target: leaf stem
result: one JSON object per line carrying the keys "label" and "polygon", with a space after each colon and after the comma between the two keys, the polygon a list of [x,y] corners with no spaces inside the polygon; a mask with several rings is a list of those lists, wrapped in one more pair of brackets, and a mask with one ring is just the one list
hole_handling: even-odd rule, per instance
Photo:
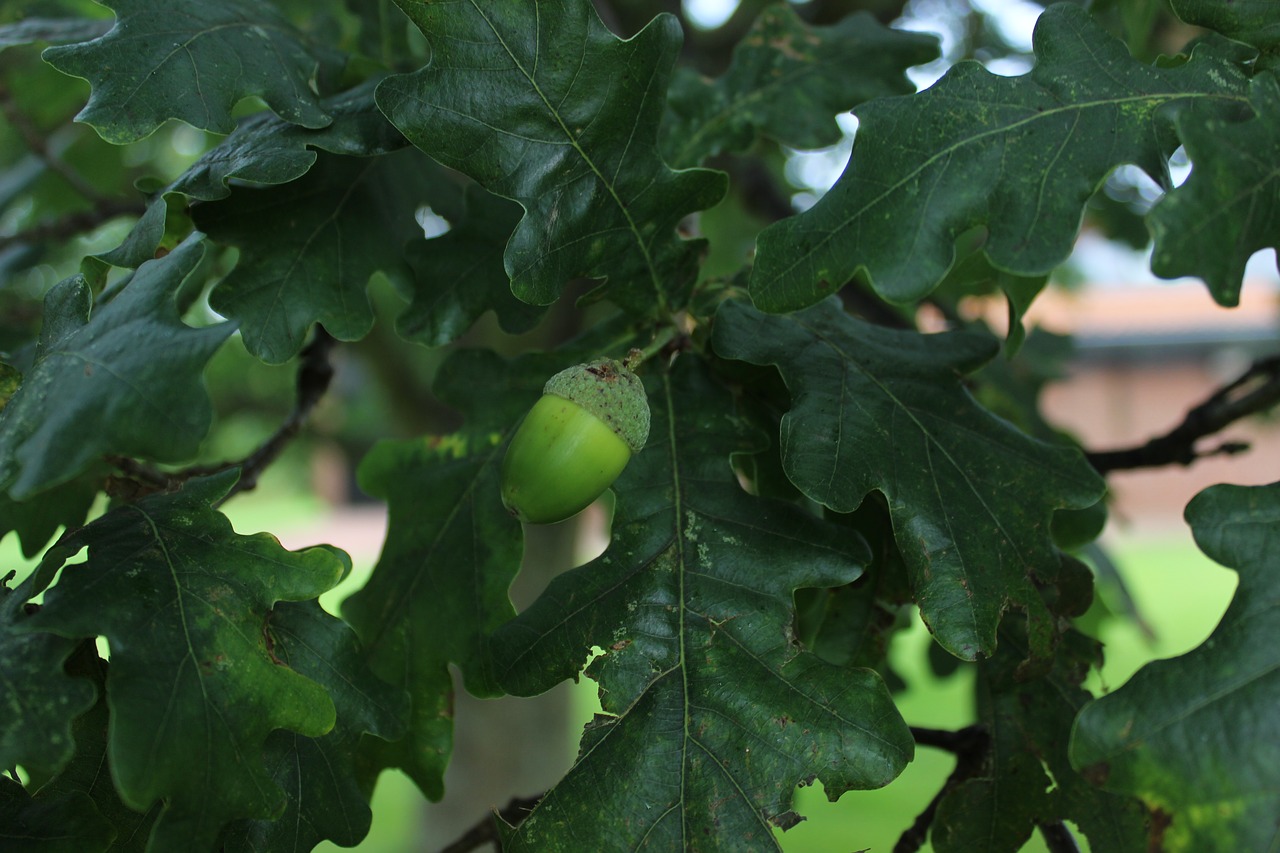
{"label": "leaf stem", "polygon": [[678,331],[674,324],[665,324],[659,329],[650,343],[645,348],[633,348],[623,360],[624,366],[633,371],[640,365],[662,351],[675,337]]}

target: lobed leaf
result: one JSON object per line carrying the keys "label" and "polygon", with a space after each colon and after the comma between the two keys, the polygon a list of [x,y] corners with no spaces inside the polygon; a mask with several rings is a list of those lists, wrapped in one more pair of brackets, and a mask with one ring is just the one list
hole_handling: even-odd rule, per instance
{"label": "lobed leaf", "polygon": [[92,801],[82,794],[74,794],[53,798],[34,798],[19,784],[6,776],[0,776],[0,841],[6,849],[19,850],[29,853],[95,853],[109,849],[113,836],[112,827],[97,812]]}
{"label": "lobed leaf", "polygon": [[386,120],[374,102],[373,94],[377,79],[321,101],[332,122],[320,129],[302,127],[263,110],[241,120],[232,134],[203,155],[173,181],[151,196],[146,210],[122,245],[100,256],[115,266],[134,267],[152,257],[164,237],[168,198],[175,193],[200,201],[216,201],[231,195],[231,182],[264,186],[284,184],[302,177],[315,164],[318,150],[350,156],[370,156],[391,153],[409,144]]}
{"label": "lobed leaf", "polygon": [[1214,561],[1239,570],[1239,589],[1219,624],[1203,645],[1180,657],[1148,663],[1123,686],[1082,709],[1072,734],[1071,761],[1085,775],[1108,790],[1137,794],[1169,822],[1158,842],[1168,851],[1273,849],[1277,839],[1276,815],[1280,813],[1280,770],[1268,745],[1280,741],[1280,718],[1273,712],[1280,703],[1280,651],[1273,640],[1280,629],[1280,576],[1274,564],[1280,526],[1280,484],[1255,487],[1216,485],[1195,496],[1184,513],[1199,547]]}
{"label": "lobed leaf", "polygon": [[544,310],[518,300],[512,293],[502,259],[505,244],[521,215],[517,205],[481,190],[473,185],[467,191],[465,216],[445,234],[436,238],[413,240],[406,248],[407,259],[414,271],[413,301],[396,320],[396,331],[405,339],[429,346],[441,346],[457,340],[487,311],[494,310],[502,330],[512,333],[528,332],[543,315]]}
{"label": "lobed leaf", "polygon": [[272,610],[268,627],[273,655],[284,665],[321,684],[333,699],[337,717],[333,730],[319,739],[283,729],[272,732],[265,743],[265,759],[270,776],[285,791],[287,802],[283,815],[273,820],[244,821],[232,825],[222,837],[225,851],[310,850],[325,839],[346,848],[358,844],[368,833],[372,818],[368,792],[359,784],[358,745],[364,733],[388,740],[401,737],[408,708],[408,695],[373,675],[353,631],[342,621],[329,615],[315,601],[303,602],[281,602]]}
{"label": "lobed leaf", "polygon": [[700,360],[685,357],[669,372],[655,368],[647,378],[653,424],[649,446],[633,458],[616,485],[618,497],[610,546],[598,560],[557,577],[534,604],[495,634],[491,651],[503,687],[519,695],[535,694],[576,673],[593,647],[603,650],[586,672],[599,683],[603,715],[587,728],[576,764],[520,825],[506,831],[504,850],[661,849],[778,850],[772,827],[788,828],[800,818],[789,810],[795,784],[819,778],[833,799],[848,790],[888,785],[912,757],[914,744],[880,677],[870,670],[832,665],[801,649],[792,633],[795,589],[842,585],[855,578],[870,554],[856,533],[823,522],[792,504],[754,498],[742,491],[729,465],[729,453],[758,449],[759,434],[748,433],[734,416],[727,392],[710,381]]}
{"label": "lobed leaf", "polygon": [[760,133],[795,148],[816,148],[833,145],[842,138],[834,116],[872,98],[910,93],[916,89],[904,74],[908,67],[932,61],[938,56],[937,39],[931,35],[888,29],[865,11],[850,15],[831,26],[812,27],[804,23],[789,4],[767,6],[734,51],[729,68],[721,78],[711,81],[684,67],[675,74],[660,138],[665,161],[676,167],[692,167],[721,152],[746,150]]}
{"label": "lobed leaf", "polygon": [[1014,626],[1002,627],[1000,649],[994,658],[979,665],[977,687],[978,720],[989,740],[979,768],[940,800],[930,839],[938,853],[981,850],[991,853],[1019,851],[1037,828],[1069,819],[1084,832],[1094,850],[1119,851],[1144,849],[1147,838],[1147,812],[1136,799],[1096,790],[1072,768],[1068,759],[1068,737],[1076,712],[1092,697],[1080,686],[1090,667],[1101,657],[1100,645],[1076,632],[1068,632],[1046,671],[1029,678],[1021,664],[1027,654],[1026,637]]}
{"label": "lobed leaf", "polygon": [[154,804],[145,814],[131,809],[121,801],[112,781],[108,751],[109,714],[106,684],[107,662],[99,658],[94,640],[83,640],[67,663],[68,673],[87,680],[95,687],[98,698],[93,707],[74,721],[75,756],[51,781],[39,786],[32,800],[32,806],[44,806],[55,813],[66,807],[103,823],[103,828],[89,832],[79,829],[68,835],[69,849],[77,853],[93,847],[92,841],[99,832],[109,836],[110,843],[99,848],[114,853],[143,853],[155,819],[161,809],[161,803]]}
{"label": "lobed leaf", "polygon": [[286,806],[285,798],[263,766],[263,745],[272,730],[287,729],[311,736],[322,735],[334,726],[334,704],[323,687],[283,664],[271,651],[270,614],[277,601],[312,599],[336,583],[350,566],[344,554],[324,547],[289,553],[271,535],[241,536],[209,505],[225,496],[235,477],[224,475],[190,483],[176,495],[156,495],[114,510],[70,536],[68,547],[89,549],[87,563],[65,567],[58,583],[46,592],[43,608],[28,621],[29,629],[54,632],[67,637],[106,637],[112,653],[106,688],[111,718],[108,749],[114,783],[124,804],[141,813],[164,800],[147,849],[213,849],[224,824],[235,818],[274,818]]}
{"label": "lobed leaf", "polygon": [[59,528],[71,529],[80,526],[86,518],[106,478],[103,466],[94,465],[86,472],[66,482],[48,489],[25,501],[15,501],[6,494],[0,493],[0,538],[11,531],[15,532],[20,542],[23,556],[29,560],[37,556]]}
{"label": "lobed leaf", "polygon": [[1148,220],[1155,242],[1151,263],[1153,272],[1168,279],[1188,275],[1203,278],[1219,305],[1237,306],[1247,263],[1257,250],[1280,246],[1280,177],[1276,165],[1280,160],[1280,82],[1270,73],[1254,78],[1249,93],[1254,116],[1238,123],[1201,115],[1195,110],[1181,111],[1177,118],[1178,132],[1194,168],[1185,182],[1165,196],[1151,211]]}
{"label": "lobed leaf", "polygon": [[375,318],[366,291],[370,276],[379,271],[401,286],[408,278],[403,246],[421,232],[414,213],[427,202],[450,214],[460,206],[460,193],[455,184],[440,178],[439,169],[412,149],[369,158],[327,156],[300,179],[276,188],[237,192],[224,201],[196,208],[193,219],[215,241],[240,247],[238,266],[217,285],[209,297],[212,309],[238,322],[246,348],[263,362],[283,363],[300,351],[312,324],[319,322],[338,340],[358,340],[370,331]]}
{"label": "lobed leaf", "polygon": [[1167,188],[1167,158],[1178,145],[1166,108],[1198,102],[1204,114],[1236,114],[1242,109],[1248,80],[1240,64],[1249,58],[1241,48],[1218,41],[1201,43],[1185,64],[1170,68],[1148,67],[1138,62],[1078,4],[1058,3],[1042,13],[1033,35],[1037,64],[1030,74],[1014,78],[998,77],[973,62],[958,63],[933,87],[916,95],[876,100],[858,109],[859,129],[849,164],[835,187],[810,209],[762,231],[750,284],[752,299],[763,310],[781,312],[814,304],[862,270],[879,295],[892,302],[909,302],[926,296],[954,264],[956,237],[977,225],[990,232],[984,249],[994,267],[1026,278],[1048,273],[1070,254],[1085,205],[1109,173],[1121,164],[1134,163]]}
{"label": "lobed leaf", "polygon": [[282,119],[308,127],[323,127],[332,119],[320,106],[316,82],[322,63],[337,64],[337,60],[326,48],[310,43],[268,4],[238,0],[176,5],[165,0],[109,0],[118,18],[107,34],[84,43],[51,47],[42,57],[61,72],[91,81],[93,95],[76,119],[92,125],[109,143],[125,144],[147,136],[167,120],[175,118],[202,129],[226,134],[233,130],[232,108],[246,96],[258,96]]}
{"label": "lobed leaf", "polygon": [[1280,18],[1273,3],[1263,0],[1170,0],[1170,5],[1175,14],[1186,23],[1216,31],[1231,38],[1254,45],[1264,52],[1273,54],[1280,50]]}
{"label": "lobed leaf", "polygon": [[488,351],[461,351],[443,365],[436,392],[467,415],[466,427],[456,434],[380,443],[363,459],[359,471],[361,489],[389,504],[388,534],[370,581],[341,605],[344,616],[360,636],[372,671],[411,694],[412,712],[406,739],[389,746],[366,744],[376,765],[401,767],[430,798],[439,799],[452,741],[452,686],[447,664],[456,662],[471,693],[492,696],[500,692],[490,661],[486,636],[514,614],[506,592],[520,563],[520,525],[507,513],[500,500],[499,469],[506,440],[523,412],[536,400],[547,377],[556,371],[550,357],[533,358],[513,368]]}
{"label": "lobed leaf", "polygon": [[71,732],[73,720],[94,704],[95,696],[93,685],[83,679],[70,676],[64,671],[64,664],[76,647],[75,641],[49,633],[26,630],[31,618],[24,605],[37,591],[30,580],[10,590],[7,577],[0,581],[0,768],[12,768],[20,764],[37,776],[46,777],[58,771],[72,759],[76,746]]}
{"label": "lobed leaf", "polygon": [[786,474],[808,497],[840,513],[855,510],[873,489],[887,497],[898,546],[907,564],[921,616],[944,647],[968,661],[993,653],[1000,616],[1012,605],[1025,610],[1031,624],[1033,653],[1042,657],[1049,652],[1054,629],[1033,580],[1048,580],[1059,564],[1048,527],[1054,510],[1090,506],[1102,496],[1103,484],[1075,448],[1055,446],[1030,438],[980,407],[965,390],[960,379],[994,355],[994,339],[964,332],[928,336],[874,326],[845,314],[836,299],[788,316],[766,315],[737,300],[724,303],[716,316],[712,345],[724,357],[778,367],[793,399],[781,425],[781,453]]}
{"label": "lobed leaf", "polygon": [[[160,462],[181,462],[193,456],[209,426],[213,412],[201,377],[204,366],[235,327],[227,322],[194,330],[181,322],[173,295],[199,262],[205,249],[199,239],[194,237],[163,258],[144,264],[120,292],[95,310],[91,290],[82,277],[71,278],[52,288],[45,300],[44,323],[33,364],[16,393],[0,413],[0,481],[14,500],[24,500],[36,493],[69,482],[104,454],[136,456]],[[166,371],[154,370],[163,361]]]}
{"label": "lobed leaf", "polygon": [[670,72],[679,48],[680,30],[675,18],[664,14],[626,42],[609,33],[587,0],[488,5],[473,1],[443,4],[396,0],[431,43],[431,63],[411,74],[390,77],[379,86],[377,100],[386,115],[413,143],[441,163],[471,176],[492,193],[518,201],[526,211],[506,247],[505,268],[518,298],[538,305],[556,301],[565,282],[577,277],[609,279],[612,297],[639,312],[651,312],[655,304],[679,307],[694,279],[701,242],[681,240],[674,229],[687,214],[713,205],[725,192],[724,176],[707,170],[671,171],[659,157],[656,138]]}

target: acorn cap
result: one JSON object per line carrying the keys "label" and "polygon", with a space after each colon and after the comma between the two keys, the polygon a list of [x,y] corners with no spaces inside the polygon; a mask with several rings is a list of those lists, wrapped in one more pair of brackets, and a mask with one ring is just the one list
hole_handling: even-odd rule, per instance
{"label": "acorn cap", "polygon": [[544,387],[544,393],[561,397],[575,403],[598,418],[608,426],[636,453],[643,448],[647,440],[650,424],[650,412],[643,385],[638,376],[619,361],[612,359],[600,359],[568,368],[552,376]]}

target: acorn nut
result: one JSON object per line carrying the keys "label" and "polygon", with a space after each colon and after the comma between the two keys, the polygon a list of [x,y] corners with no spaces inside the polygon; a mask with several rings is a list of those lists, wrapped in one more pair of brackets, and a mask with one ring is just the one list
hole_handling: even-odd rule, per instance
{"label": "acorn nut", "polygon": [[649,435],[650,413],[642,382],[621,360],[602,359],[565,369],[546,382],[542,398],[531,408],[508,446],[501,473],[503,503],[512,515],[524,522],[544,524],[565,520],[587,507],[616,480],[634,453],[642,449]]}

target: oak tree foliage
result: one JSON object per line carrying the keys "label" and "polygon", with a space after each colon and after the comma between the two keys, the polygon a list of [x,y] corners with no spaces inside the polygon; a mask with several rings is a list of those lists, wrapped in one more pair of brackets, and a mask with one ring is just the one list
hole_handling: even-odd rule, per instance
{"label": "oak tree foliage", "polygon": [[[1276,597],[1277,487],[1214,486],[1191,502],[1185,517],[1204,553],[1242,576],[1237,597],[1205,645],[1096,698],[1082,685],[1105,651],[1081,623],[1095,579],[1076,555],[1103,526],[1108,464],[1052,427],[1036,408],[1051,352],[1019,320],[1085,229],[1153,238],[1152,271],[1200,278],[1224,311],[1237,303],[1249,257],[1280,244],[1279,7],[1272,3],[1180,0],[1142,17],[1125,3],[1049,4],[1037,20],[1029,72],[1002,77],[963,55],[921,90],[907,71],[941,61],[938,38],[892,24],[903,4],[744,2],[721,28],[703,31],[658,3],[230,0],[0,0],[0,529],[33,562],[0,584],[0,847],[26,851],[296,850],[363,839],[378,774],[397,767],[438,800],[454,737],[452,668],[475,696],[536,695],[567,679],[590,678],[602,701],[570,771],[517,820],[494,817],[488,835],[508,850],[778,850],[797,821],[795,786],[820,782],[832,799],[891,784],[922,748],[954,751],[957,770],[942,791],[919,791],[921,820],[904,830],[902,849],[1015,851],[1037,830],[1058,850],[1077,832],[1097,851],[1276,849],[1280,795]],[[521,563],[525,533],[499,500],[502,453],[548,376],[579,361],[637,351],[653,418],[649,441],[613,486],[608,547],[517,612],[508,595]],[[364,585],[338,603],[318,600],[351,572],[351,557],[326,543],[299,550],[233,528],[223,509],[249,490],[344,380],[347,351],[372,353],[364,370],[404,419],[364,427],[353,478],[390,513],[381,555]],[[962,732],[919,730],[899,712],[888,654],[904,621],[918,615],[932,635],[939,676],[974,671],[978,718]],[[242,455],[216,455],[210,440],[253,396],[210,395],[209,377],[228,359],[249,378],[276,364],[298,377],[283,426]],[[817,202],[793,205],[784,166],[789,151],[837,144],[846,112],[858,119],[849,165]],[[1147,174],[1159,197],[1144,209],[1105,195],[1107,180],[1126,165]],[[1007,299],[1012,323],[1003,339],[959,307],[964,296]],[[1261,411],[1279,397],[1258,392],[1217,402]],[[951,328],[928,334],[916,322],[925,304]],[[1180,149],[1192,168],[1178,185],[1168,164]]]}

